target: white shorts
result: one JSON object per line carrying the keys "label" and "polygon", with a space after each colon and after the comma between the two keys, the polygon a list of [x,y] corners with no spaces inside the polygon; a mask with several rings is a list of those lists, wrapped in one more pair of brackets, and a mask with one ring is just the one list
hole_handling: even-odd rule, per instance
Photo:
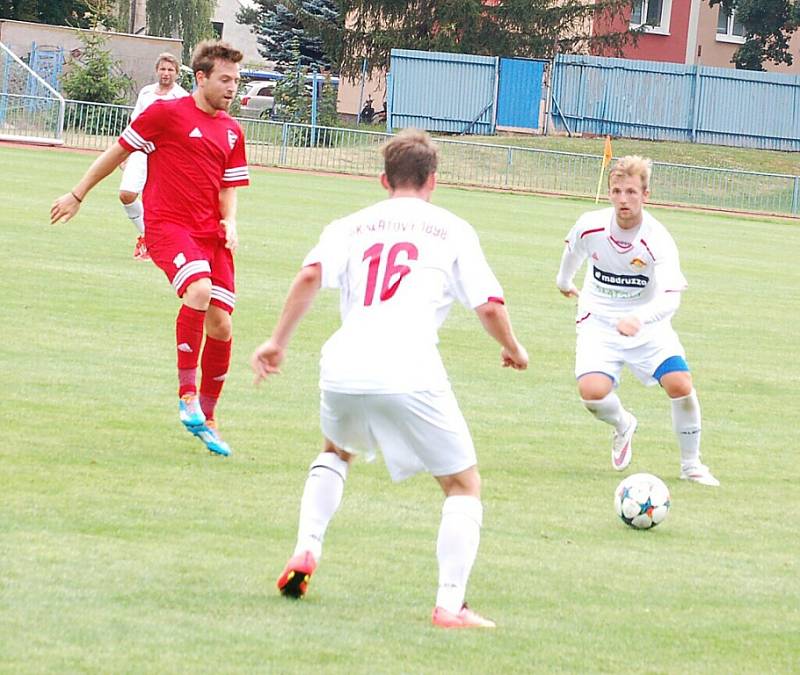
{"label": "white shorts", "polygon": [[685,351],[669,320],[643,326],[637,336],[622,336],[612,324],[591,316],[578,325],[575,371],[576,378],[589,373],[598,372],[609,375],[614,381],[615,386],[620,383],[623,366],[627,365],[637,378],[647,386],[654,386],[658,382],[653,376],[658,367],[669,357],[678,356],[685,358]]}
{"label": "white shorts", "polygon": [[144,188],[147,177],[147,153],[137,151],[130,154],[126,162],[121,181],[119,191],[124,191],[141,194]]}
{"label": "white shorts", "polygon": [[424,470],[438,477],[456,474],[478,464],[471,435],[452,391],[428,391],[400,394],[348,394],[322,390],[320,410],[321,426],[324,436],[340,448],[350,453],[381,451],[392,480],[398,482]]}

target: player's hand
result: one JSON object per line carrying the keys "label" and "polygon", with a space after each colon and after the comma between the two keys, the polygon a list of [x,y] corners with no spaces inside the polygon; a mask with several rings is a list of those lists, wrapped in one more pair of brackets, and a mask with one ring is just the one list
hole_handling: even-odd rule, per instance
{"label": "player's hand", "polygon": [[279,367],[284,358],[284,350],[270,339],[266,341],[255,350],[250,360],[250,364],[255,374],[254,383],[256,386],[270,375],[280,374],[281,372]]}
{"label": "player's hand", "polygon": [[72,192],[68,192],[55,200],[52,205],[50,212],[51,224],[62,222],[66,222],[76,215],[80,207],[80,203]]}
{"label": "player's hand", "polygon": [[524,347],[521,344],[517,343],[513,349],[508,349],[504,347],[501,351],[502,363],[503,367],[509,367],[516,370],[523,370],[527,369],[529,360],[528,354]]}
{"label": "player's hand", "polygon": [[559,288],[559,292],[564,296],[568,298],[573,297],[577,298],[580,294],[576,286],[573,284],[567,290]]}
{"label": "player's hand", "polygon": [[231,252],[235,252],[238,246],[238,233],[236,221],[231,219],[224,219],[219,221],[225,232],[226,246]]}
{"label": "player's hand", "polygon": [[640,320],[634,316],[625,316],[617,324],[617,331],[624,336],[636,336],[640,330],[642,325]]}

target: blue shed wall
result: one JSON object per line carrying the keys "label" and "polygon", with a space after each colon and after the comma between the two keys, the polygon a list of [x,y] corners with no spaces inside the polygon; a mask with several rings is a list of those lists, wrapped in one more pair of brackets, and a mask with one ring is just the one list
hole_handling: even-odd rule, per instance
{"label": "blue shed wall", "polygon": [[498,59],[494,57],[437,52],[392,49],[390,62],[391,84],[391,123],[394,128],[414,127],[431,131],[458,133],[493,134],[495,130],[495,107],[497,84]]}
{"label": "blue shed wall", "polygon": [[585,56],[558,56],[554,66],[551,117],[555,129],[574,132],[658,140],[674,140],[781,150],[800,150],[800,76],[787,75],[668,63]]}

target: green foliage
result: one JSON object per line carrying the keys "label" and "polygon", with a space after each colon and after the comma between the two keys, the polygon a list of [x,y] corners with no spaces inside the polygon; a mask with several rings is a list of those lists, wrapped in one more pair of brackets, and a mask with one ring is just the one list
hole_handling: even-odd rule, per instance
{"label": "green foliage", "polygon": [[116,104],[123,103],[131,89],[132,79],[119,71],[119,62],[114,60],[110,52],[104,47],[108,39],[107,35],[97,30],[83,31],[77,33],[84,45],[80,60],[73,60],[69,68],[61,78],[62,89],[67,98],[80,101]]}
{"label": "green foliage", "polygon": [[709,0],[709,6],[720,5],[721,10],[735,11],[737,20],[746,28],[746,42],[735,52],[732,62],[739,68],[749,70],[764,71],[764,62],[792,64],[794,59],[789,43],[793,34],[800,28],[800,0]]}
{"label": "green foliage", "polygon": [[113,1],[103,0],[0,0],[0,18],[35,22],[62,26],[67,25],[80,28],[88,28],[96,26],[98,22],[108,28],[116,30],[123,30],[128,27],[124,19],[127,12],[124,0],[119,8]]}
{"label": "green foliage", "polygon": [[302,66],[324,70],[330,68],[332,62],[327,48],[334,44],[336,40],[325,41],[324,37],[331,34],[338,35],[341,15],[335,0],[258,0],[255,7],[242,7],[236,18],[242,23],[251,25],[257,36],[260,53],[267,59],[284,66],[297,62],[291,45],[297,40],[300,55],[299,62]]}
{"label": "green foliage", "polygon": [[211,21],[216,4],[215,0],[147,0],[147,14],[149,31],[153,35],[167,37],[180,37],[183,41],[182,61],[189,64],[193,49],[202,40],[214,37]]}
{"label": "green foliage", "polygon": [[273,95],[275,102],[275,119],[296,123],[311,123],[311,95],[305,85],[305,78],[308,72],[306,68],[301,65],[301,57],[299,47],[299,41],[296,37],[292,42],[290,49],[292,56],[286,72],[283,79],[276,84]]}
{"label": "green foliage", "polygon": [[337,127],[339,121],[337,109],[337,90],[332,84],[330,72],[324,74],[324,82],[322,86],[318,104],[318,109],[317,122],[321,126]]}
{"label": "green foliage", "polygon": [[556,53],[576,53],[591,47],[613,54],[635,36],[629,31],[592,35],[590,21],[600,15],[613,15],[630,6],[631,0],[598,0],[589,4],[583,0],[508,0],[490,5],[481,0],[413,0],[407,3],[396,0],[341,0],[341,12],[349,18],[340,35],[329,34],[328,38],[340,45],[341,73],[351,77],[358,77],[365,57],[369,68],[387,68],[391,48],[401,48],[490,55],[550,58]]}

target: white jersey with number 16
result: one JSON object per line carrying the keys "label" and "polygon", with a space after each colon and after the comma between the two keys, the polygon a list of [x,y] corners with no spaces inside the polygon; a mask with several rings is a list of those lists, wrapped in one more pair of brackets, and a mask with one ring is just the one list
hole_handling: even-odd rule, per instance
{"label": "white jersey with number 16", "polygon": [[487,263],[474,230],[469,224],[446,210],[420,199],[400,197],[388,199],[328,225],[323,232],[319,242],[305,258],[303,265],[321,264],[323,287],[340,289],[341,326],[322,348],[320,387],[325,390],[349,393],[399,393],[450,388],[438,348],[438,330],[455,298],[471,309],[494,299],[502,302],[502,288]]}

